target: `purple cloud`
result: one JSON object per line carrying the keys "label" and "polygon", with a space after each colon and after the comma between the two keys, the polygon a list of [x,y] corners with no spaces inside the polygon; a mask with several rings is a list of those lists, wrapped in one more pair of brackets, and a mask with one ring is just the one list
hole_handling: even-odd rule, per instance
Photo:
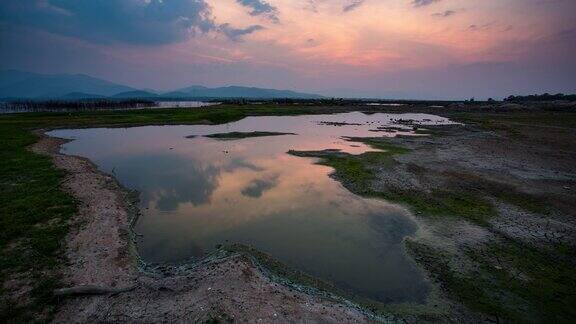
{"label": "purple cloud", "polygon": [[278,13],[278,9],[267,2],[262,0],[236,0],[236,2],[245,7],[251,9],[250,15],[255,16],[264,16],[276,23],[279,22]]}
{"label": "purple cloud", "polygon": [[430,5],[437,2],[438,2],[442,0],[413,0],[412,3],[414,7],[421,7]]}
{"label": "purple cloud", "polygon": [[99,43],[109,43],[118,42],[149,45],[177,42],[185,39],[196,32],[206,32],[217,28],[212,18],[210,6],[203,0],[172,0],[168,1],[156,0],[145,1],[131,0],[93,0],[87,1],[65,0],[25,0],[13,1],[9,0],[0,2],[0,22],[36,28],[56,34],[75,37]]}
{"label": "purple cloud", "polygon": [[363,3],[364,5],[365,0],[353,0],[352,2],[348,4],[343,7],[343,12],[349,12],[354,10],[361,6]]}
{"label": "purple cloud", "polygon": [[226,23],[219,26],[219,31],[223,33],[225,35],[230,39],[234,41],[241,41],[242,36],[248,35],[254,32],[265,29],[264,28],[264,27],[260,25],[253,25],[246,28],[233,28],[230,24]]}
{"label": "purple cloud", "polygon": [[456,13],[456,11],[452,10],[445,10],[447,11],[440,12],[433,14],[433,16],[438,17],[444,18],[455,15]]}

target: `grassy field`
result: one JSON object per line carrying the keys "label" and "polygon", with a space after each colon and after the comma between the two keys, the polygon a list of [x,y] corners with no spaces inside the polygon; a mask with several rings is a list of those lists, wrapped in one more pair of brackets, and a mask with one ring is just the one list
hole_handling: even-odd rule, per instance
{"label": "grassy field", "polygon": [[[64,238],[68,231],[67,220],[76,212],[77,204],[71,196],[61,190],[61,183],[66,175],[54,168],[49,158],[32,153],[27,148],[38,139],[32,130],[71,127],[124,127],[140,125],[214,123],[224,123],[238,120],[247,116],[286,115],[345,112],[355,109],[344,107],[258,106],[228,106],[192,109],[90,112],[82,113],[40,113],[0,115],[0,281],[27,287],[27,293],[15,303],[8,288],[0,288],[0,322],[17,322],[49,318],[59,303],[52,296],[51,291],[60,284],[57,270],[63,263],[60,254]],[[360,156],[307,154],[323,158],[321,163],[335,168],[349,189],[363,195],[382,198],[409,205],[415,212],[442,217],[458,215],[484,227],[495,212],[490,203],[465,191],[459,192],[441,190],[425,194],[404,192],[373,192],[367,185],[374,175],[371,166],[391,164],[393,155],[409,153],[407,149],[376,139],[355,139],[385,151],[365,153]],[[450,115],[468,123],[474,123],[483,128],[511,134],[511,136],[531,136],[515,131],[515,125],[531,125],[535,127],[573,127],[576,123],[576,114],[565,114],[560,118],[544,113],[521,113],[513,115],[469,113],[460,113]],[[496,302],[490,302],[490,296],[470,295],[478,286],[490,284],[516,291],[520,289],[503,274],[492,274],[483,281],[464,280],[447,271],[441,264],[436,264],[439,272],[465,304],[481,312],[502,312],[512,318],[519,318],[516,313],[506,314]],[[550,273],[570,281],[573,277],[562,263],[562,269],[553,273],[546,258],[536,251],[531,251],[523,258],[518,258],[518,246],[512,241],[497,249],[489,246],[490,253],[500,253],[516,257],[520,266],[525,266],[528,261],[537,265],[531,269],[543,268],[544,272],[535,271],[534,276],[546,284],[543,292],[548,295],[564,292],[555,280],[547,280],[545,274]],[[541,211],[541,204],[508,188],[497,187],[490,183],[474,182],[491,190],[491,194],[526,209]],[[522,290],[523,298],[532,300],[539,290],[537,285]],[[535,305],[558,312],[565,312],[564,306],[545,304]],[[427,253],[424,247],[414,245],[410,248],[420,254],[432,255],[436,252]]]}

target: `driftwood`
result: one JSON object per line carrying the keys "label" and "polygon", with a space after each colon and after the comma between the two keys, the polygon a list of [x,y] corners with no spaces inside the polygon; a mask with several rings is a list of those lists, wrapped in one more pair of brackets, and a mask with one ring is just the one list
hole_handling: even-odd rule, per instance
{"label": "driftwood", "polygon": [[78,286],[67,288],[57,289],[53,292],[55,296],[68,296],[91,295],[113,295],[134,290],[138,286],[135,285],[123,288],[110,288],[102,287],[91,285],[87,285],[83,286]]}

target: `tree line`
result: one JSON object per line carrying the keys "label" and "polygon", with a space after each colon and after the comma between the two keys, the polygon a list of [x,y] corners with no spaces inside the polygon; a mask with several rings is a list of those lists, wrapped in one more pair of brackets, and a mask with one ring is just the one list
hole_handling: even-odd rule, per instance
{"label": "tree line", "polygon": [[125,100],[111,100],[99,99],[97,100],[53,100],[41,101],[29,100],[25,101],[23,100],[11,101],[0,103],[0,110],[3,112],[55,112],[78,111],[83,111],[123,109],[134,109],[151,108],[157,106],[156,101],[135,99]]}
{"label": "tree line", "polygon": [[555,94],[544,93],[540,95],[537,94],[524,96],[516,96],[512,95],[503,100],[509,102],[525,102],[546,101],[555,101],[559,100],[568,101],[576,101],[576,94],[566,95],[561,93]]}

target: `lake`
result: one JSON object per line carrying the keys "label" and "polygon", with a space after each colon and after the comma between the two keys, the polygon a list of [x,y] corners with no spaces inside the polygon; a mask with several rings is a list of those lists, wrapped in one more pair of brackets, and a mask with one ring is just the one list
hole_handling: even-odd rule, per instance
{"label": "lake", "polygon": [[[287,154],[288,150],[313,150],[336,149],[356,155],[373,149],[363,144],[347,141],[345,137],[364,137],[406,135],[412,133],[412,126],[405,126],[407,120],[413,120],[420,124],[450,124],[449,120],[436,116],[421,114],[366,114],[355,112],[346,114],[269,117],[250,117],[236,122],[220,125],[154,126],[127,128],[104,128],[51,131],[49,135],[73,140],[62,147],[64,153],[90,158],[103,172],[114,174],[121,184],[140,193],[140,207],[142,214],[134,229],[140,234],[137,246],[141,258],[148,263],[180,263],[198,260],[214,250],[218,244],[242,243],[251,246],[270,255],[291,267],[308,273],[353,294],[386,303],[424,303],[429,291],[429,285],[420,270],[404,251],[403,239],[416,233],[417,225],[412,215],[403,208],[382,200],[365,199],[350,192],[330,177],[331,168],[314,164],[315,159],[298,157]],[[204,137],[211,134],[253,131],[295,133],[288,135],[226,140]],[[392,132],[374,132],[390,126],[396,129]]]}

